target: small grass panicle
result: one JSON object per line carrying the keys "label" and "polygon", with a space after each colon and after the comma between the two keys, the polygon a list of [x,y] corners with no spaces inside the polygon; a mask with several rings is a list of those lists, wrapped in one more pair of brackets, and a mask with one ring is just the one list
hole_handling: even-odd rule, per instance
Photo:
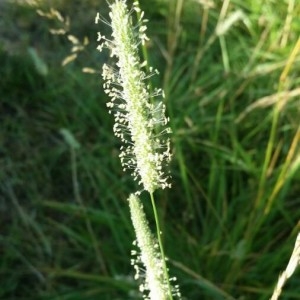
{"label": "small grass panicle", "polygon": [[136,272],[135,280],[141,279],[141,274],[139,266],[140,262],[145,270],[145,279],[140,286],[140,290],[143,294],[148,291],[149,295],[144,299],[159,300],[168,300],[172,295],[178,299],[181,297],[178,286],[170,287],[170,282],[176,280],[174,277],[169,279],[164,272],[164,261],[159,250],[159,243],[154,238],[149,228],[147,220],[140,200],[135,194],[131,194],[128,200],[130,208],[132,222],[136,233],[136,243],[142,253],[138,256],[136,250],[131,253],[137,257],[131,260]]}
{"label": "small grass panicle", "polygon": [[[151,92],[150,86],[144,81],[158,72],[149,67],[149,74],[143,70],[148,62],[141,62],[138,53],[138,49],[139,45],[144,43],[147,38],[145,32],[146,28],[142,12],[137,25],[133,27],[131,17],[133,11],[141,12],[136,1],[131,12],[127,9],[126,1],[116,1],[109,5],[111,10],[110,14],[112,33],[112,41],[98,33],[98,41],[103,42],[97,48],[102,51],[103,46],[109,48],[112,56],[117,58],[116,69],[105,64],[103,67],[104,91],[110,96],[111,100],[107,105],[115,118],[114,132],[116,136],[120,138],[124,144],[121,148],[120,159],[124,169],[133,170],[133,175],[143,187],[143,189],[151,193],[158,188],[163,188],[171,186],[168,182],[169,175],[164,170],[163,165],[170,161],[169,140],[168,135],[171,129],[167,127],[168,120],[165,116],[165,105],[161,102],[155,102],[155,97],[163,97],[163,93],[161,89],[156,89]],[[96,24],[100,18],[98,14],[96,18]]]}

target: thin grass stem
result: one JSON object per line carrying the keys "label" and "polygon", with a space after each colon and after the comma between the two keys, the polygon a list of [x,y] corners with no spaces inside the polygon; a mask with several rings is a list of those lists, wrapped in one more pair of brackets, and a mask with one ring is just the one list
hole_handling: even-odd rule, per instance
{"label": "thin grass stem", "polygon": [[158,215],[155,202],[153,193],[150,193],[151,202],[154,216],[157,234],[157,237],[159,245],[161,255],[163,263],[163,270],[165,279],[168,284],[169,294],[169,300],[173,300],[172,291],[171,284],[170,286],[170,281],[166,264],[166,259],[164,251],[163,242],[162,243],[160,224]]}

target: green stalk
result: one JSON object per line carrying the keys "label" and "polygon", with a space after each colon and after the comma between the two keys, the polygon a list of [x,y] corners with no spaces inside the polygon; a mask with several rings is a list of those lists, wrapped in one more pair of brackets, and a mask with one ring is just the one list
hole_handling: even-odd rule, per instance
{"label": "green stalk", "polygon": [[168,284],[169,294],[169,299],[172,300],[173,300],[172,291],[169,278],[168,271],[166,264],[166,260],[161,236],[161,231],[160,226],[159,219],[154,198],[153,193],[150,193],[150,196],[154,215],[158,241],[161,255],[161,257],[163,261],[163,268],[165,280],[166,280]]}

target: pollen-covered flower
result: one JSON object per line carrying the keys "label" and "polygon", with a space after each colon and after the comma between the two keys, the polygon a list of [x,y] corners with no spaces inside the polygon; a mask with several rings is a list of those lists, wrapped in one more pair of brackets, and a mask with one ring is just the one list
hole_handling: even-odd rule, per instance
{"label": "pollen-covered flower", "polygon": [[[140,279],[140,271],[139,264],[142,264],[145,274],[143,283],[140,286],[140,290],[146,298],[144,299],[159,300],[166,300],[174,297],[181,300],[181,296],[178,285],[172,286],[170,285],[176,281],[176,277],[168,279],[164,271],[164,262],[159,251],[159,246],[153,237],[149,228],[143,208],[140,200],[136,195],[132,194],[128,199],[130,208],[132,222],[136,233],[136,244],[141,252],[139,256],[135,250],[131,253],[136,257],[131,261],[136,271],[136,275],[135,279]],[[148,296],[144,295],[148,292]]]}
{"label": "pollen-covered flower", "polygon": [[[129,11],[124,0],[116,0],[110,6],[111,11],[110,13],[112,33],[112,39],[108,39],[104,36],[98,33],[98,40],[102,43],[97,47],[101,51],[103,46],[109,49],[112,57],[116,57],[116,67],[105,65],[103,66],[104,90],[112,99],[106,104],[115,118],[114,132],[124,143],[121,149],[120,157],[123,168],[132,170],[133,175],[143,187],[143,189],[151,193],[158,188],[163,188],[171,186],[168,181],[169,176],[164,167],[170,161],[169,140],[168,135],[171,129],[167,127],[168,119],[165,115],[165,105],[156,99],[163,96],[163,92],[159,88],[151,91],[150,87],[146,82],[149,77],[158,72],[150,68],[148,73],[145,68],[146,62],[142,62],[139,57],[139,45],[147,40],[145,21],[137,3],[133,4],[133,9]],[[132,11],[136,11],[140,13],[140,17],[136,26],[132,24]],[[100,19],[98,14],[96,18],[96,24]]]}

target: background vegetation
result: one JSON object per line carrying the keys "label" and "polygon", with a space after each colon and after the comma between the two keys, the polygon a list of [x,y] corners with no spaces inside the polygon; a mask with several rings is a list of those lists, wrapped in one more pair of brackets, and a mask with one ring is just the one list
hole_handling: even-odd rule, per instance
{"label": "background vegetation", "polygon": [[[300,58],[299,53],[300,3],[296,1],[248,0],[201,1],[185,0],[143,0],[141,5],[149,21],[148,32],[150,39],[147,48],[151,64],[161,72],[159,77],[153,79],[153,84],[166,90],[166,103],[172,126],[173,162],[171,168],[173,188],[157,195],[166,251],[172,275],[176,275],[185,299],[269,299],[279,274],[286,266],[299,228],[300,180],[299,164],[300,116]],[[98,0],[80,1],[40,1],[38,6],[2,1],[0,5],[0,114],[1,118],[0,137],[0,299],[83,300],[139,299],[130,264],[130,253],[134,236],[126,200],[133,188],[130,176],[122,172],[118,156],[119,141],[112,134],[113,121],[106,108],[107,97],[103,94],[100,75],[82,73],[82,67],[100,69],[106,58],[96,50],[96,31],[109,32],[108,25],[94,25],[96,11],[107,17],[107,2]],[[86,36],[90,41],[76,59],[65,66],[60,63],[69,56],[73,44],[67,37],[68,33],[74,35],[82,42]],[[299,299],[300,274],[298,270],[288,284],[281,299]],[[51,7],[62,13],[64,21],[42,17],[36,13],[37,7],[47,13]],[[65,35],[51,35],[50,28],[68,28]],[[144,203],[151,219],[151,207],[146,197]],[[70,28],[65,22],[70,17]]]}

